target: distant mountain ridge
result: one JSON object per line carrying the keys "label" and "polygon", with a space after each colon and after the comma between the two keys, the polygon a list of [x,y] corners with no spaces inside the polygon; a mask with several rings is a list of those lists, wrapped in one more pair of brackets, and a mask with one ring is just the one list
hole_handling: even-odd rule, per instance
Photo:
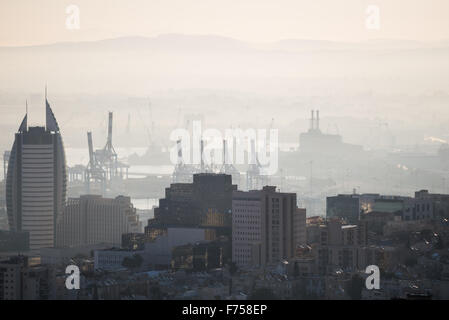
{"label": "distant mountain ridge", "polygon": [[167,50],[186,50],[191,51],[200,50],[213,51],[217,50],[230,51],[247,51],[258,50],[281,51],[312,51],[355,50],[398,49],[411,49],[434,48],[449,47],[449,41],[433,42],[428,43],[411,40],[400,40],[378,39],[361,42],[344,42],[325,40],[291,39],[285,39],[277,41],[264,43],[260,42],[248,42],[228,37],[215,35],[190,35],[172,33],[168,34],[162,34],[154,37],[134,36],[128,36],[92,41],[62,42],[28,46],[0,46],[0,50],[4,51],[11,50],[46,50],[51,49],[56,50],[91,49],[102,50],[115,49],[119,50],[140,49]]}
{"label": "distant mountain ridge", "polygon": [[446,91],[449,74],[449,42],[427,43],[403,40],[376,40],[354,43],[319,40],[291,39],[264,43],[248,42],[220,36],[206,35],[163,34],[155,37],[122,37],[96,41],[68,42],[26,47],[0,47],[0,80],[5,91],[15,88],[31,92],[44,81],[49,82],[56,91],[95,93],[100,91],[142,94],[150,90],[157,91],[176,89],[211,89],[268,92],[294,94],[298,91],[307,92],[362,90],[378,90],[389,91],[393,86],[402,90],[436,90]]}

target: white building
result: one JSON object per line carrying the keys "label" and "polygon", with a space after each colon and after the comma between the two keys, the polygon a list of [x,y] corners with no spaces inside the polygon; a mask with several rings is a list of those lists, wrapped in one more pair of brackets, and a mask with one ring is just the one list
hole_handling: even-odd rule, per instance
{"label": "white building", "polygon": [[57,221],[57,247],[63,247],[82,246],[96,244],[109,244],[112,246],[120,247],[123,233],[138,233],[142,231],[142,225],[129,197],[119,196],[115,198],[104,198],[98,195],[84,195],[79,198],[69,198],[62,214]]}

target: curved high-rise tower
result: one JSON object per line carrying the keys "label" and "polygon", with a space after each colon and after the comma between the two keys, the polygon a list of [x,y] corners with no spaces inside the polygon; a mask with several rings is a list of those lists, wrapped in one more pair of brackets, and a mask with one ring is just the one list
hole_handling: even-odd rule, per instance
{"label": "curved high-rise tower", "polygon": [[15,137],[10,156],[8,166],[6,186],[6,193],[7,211],[10,230],[17,231],[29,231],[30,250],[35,252],[41,248],[54,246],[56,221],[65,204],[67,183],[66,174],[66,163],[63,142],[57,122],[46,98],[46,127],[28,127],[26,114]]}

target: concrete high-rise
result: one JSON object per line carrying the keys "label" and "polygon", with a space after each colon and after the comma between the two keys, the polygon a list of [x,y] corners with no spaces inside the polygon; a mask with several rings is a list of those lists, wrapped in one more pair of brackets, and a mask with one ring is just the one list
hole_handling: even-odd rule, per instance
{"label": "concrete high-rise", "polygon": [[121,196],[114,198],[104,198],[98,195],[83,195],[78,198],[69,198],[61,216],[59,216],[57,223],[57,237],[56,245],[59,247],[81,246],[99,244],[109,244],[115,246],[121,246],[122,234],[133,233],[138,233],[142,232],[142,225],[129,197]]}
{"label": "concrete high-rise", "polygon": [[296,193],[281,193],[276,191],[274,186],[266,186],[261,190],[245,192],[241,191],[234,191],[232,205],[232,260],[239,266],[260,266],[279,262],[294,257],[298,246],[306,243],[306,235],[305,231],[306,221],[306,210],[297,208]]}
{"label": "concrete high-rise", "polygon": [[149,220],[145,231],[148,235],[157,234],[168,227],[189,227],[193,228],[200,227],[208,228],[211,232],[211,240],[219,236],[231,236],[231,232],[230,228],[233,191],[237,190],[237,186],[232,183],[232,176],[227,174],[205,173],[193,174],[193,183],[175,183],[165,190],[165,198],[159,200],[159,207],[154,209],[154,219]]}
{"label": "concrete high-rise", "polygon": [[46,98],[46,127],[28,127],[26,114],[15,137],[10,155],[6,180],[6,198],[9,226],[11,231],[26,231],[29,233],[30,251],[35,252],[42,247],[54,247],[56,220],[66,202],[66,189],[67,185],[66,172],[66,162],[64,148],[59,126]]}

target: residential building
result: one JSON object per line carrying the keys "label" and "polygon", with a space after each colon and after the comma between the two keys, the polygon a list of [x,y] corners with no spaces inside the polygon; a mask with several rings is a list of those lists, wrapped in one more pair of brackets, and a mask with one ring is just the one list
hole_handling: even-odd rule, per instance
{"label": "residential building", "polygon": [[356,225],[352,225],[342,224],[341,219],[333,218],[322,224],[312,224],[307,227],[308,239],[308,244],[312,246],[312,256],[316,264],[316,272],[320,274],[325,274],[332,270],[340,268],[346,270],[357,270],[365,268],[368,265],[366,261],[373,261],[373,255],[368,246],[368,236],[366,223],[360,222]]}
{"label": "residential building", "polygon": [[306,235],[305,230],[306,222],[305,209],[297,209],[296,193],[284,193],[276,192],[275,186],[265,186],[262,190],[258,190],[245,192],[236,190],[233,195],[232,208],[232,260],[239,266],[260,266],[277,262],[293,257],[298,246],[306,243]]}
{"label": "residential building", "polygon": [[78,198],[69,198],[67,204],[57,222],[57,246],[61,247],[82,246],[96,244],[109,244],[112,246],[120,247],[122,240],[122,235],[128,233],[139,233],[142,229],[142,225],[129,197],[121,196],[114,198],[104,198],[98,195],[84,195]]}
{"label": "residential building", "polygon": [[25,256],[14,256],[0,262],[0,300],[46,300],[54,298],[54,287],[55,271],[47,266],[39,265],[33,266],[29,265],[28,258]]}

